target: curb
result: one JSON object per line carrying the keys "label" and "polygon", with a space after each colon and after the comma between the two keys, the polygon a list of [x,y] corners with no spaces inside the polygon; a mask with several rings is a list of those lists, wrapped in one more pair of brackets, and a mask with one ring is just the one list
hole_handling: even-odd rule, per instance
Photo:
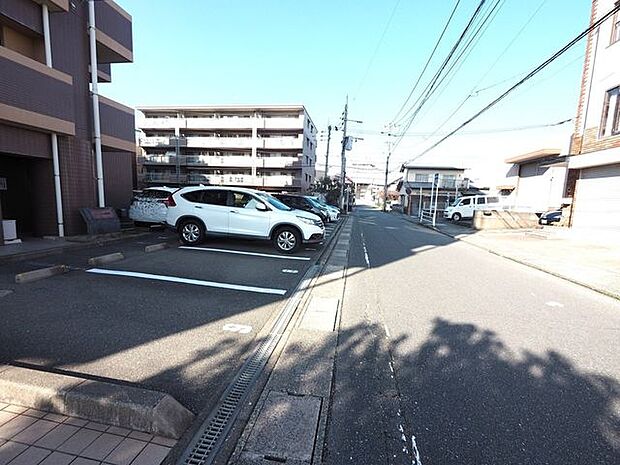
{"label": "curb", "polygon": [[89,258],[87,263],[91,266],[97,266],[121,260],[125,258],[121,252],[118,252]]}
{"label": "curb", "polygon": [[166,248],[170,247],[169,243],[163,242],[164,243],[160,243],[144,246],[144,251],[145,253],[149,253],[166,249]]}
{"label": "curb", "polygon": [[191,423],[194,415],[169,395],[161,392],[129,386],[124,386],[31,369],[5,365],[0,367],[0,401],[88,420],[141,431],[174,439],[178,439]]}
{"label": "curb", "polygon": [[[620,300],[620,295],[573,278],[568,277],[559,273],[546,269],[538,265],[528,262],[524,260],[507,255],[482,245],[471,242],[465,238],[461,238],[431,226],[420,223],[419,226],[435,231],[443,235],[459,241],[461,241],[497,256],[534,269],[583,287],[612,298]],[[413,223],[413,222],[403,217],[407,222]]]}
{"label": "curb", "polygon": [[15,283],[22,284],[36,281],[50,277],[66,273],[70,271],[69,267],[65,265],[59,265],[21,273],[15,275]]}
{"label": "curb", "polygon": [[74,241],[68,240],[62,245],[54,246],[44,249],[33,251],[18,253],[0,257],[0,265],[22,261],[24,260],[35,259],[63,253],[65,251],[81,250],[89,247],[121,241],[125,240],[129,240],[149,235],[152,232],[141,233],[133,234],[127,237],[98,237],[92,238],[89,242],[81,241]]}

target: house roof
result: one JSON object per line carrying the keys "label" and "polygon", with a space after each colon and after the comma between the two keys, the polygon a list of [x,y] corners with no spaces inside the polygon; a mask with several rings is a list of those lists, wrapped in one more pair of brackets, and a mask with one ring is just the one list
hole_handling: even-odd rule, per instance
{"label": "house roof", "polygon": [[552,157],[560,155],[561,151],[560,149],[551,149],[547,148],[545,149],[541,149],[523,154],[518,155],[505,159],[505,163],[521,164],[524,163],[540,159]]}
{"label": "house roof", "polygon": [[464,172],[467,169],[463,168],[460,168],[448,166],[440,166],[418,165],[410,165],[406,163],[402,165],[403,170],[404,169],[410,169],[431,170],[429,171],[436,170],[448,170]]}

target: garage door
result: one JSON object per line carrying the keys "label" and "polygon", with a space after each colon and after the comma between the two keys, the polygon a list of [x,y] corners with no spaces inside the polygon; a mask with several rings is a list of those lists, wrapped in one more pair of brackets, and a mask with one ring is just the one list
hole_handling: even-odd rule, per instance
{"label": "garage door", "polygon": [[576,185],[575,204],[573,216],[573,227],[620,229],[620,164],[616,164],[583,169]]}

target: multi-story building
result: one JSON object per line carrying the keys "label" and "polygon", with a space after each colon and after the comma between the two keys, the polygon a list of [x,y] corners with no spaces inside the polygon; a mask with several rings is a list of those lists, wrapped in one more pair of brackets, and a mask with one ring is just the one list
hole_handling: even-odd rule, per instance
{"label": "multi-story building", "polygon": [[316,146],[317,129],[303,106],[266,105],[257,106],[140,107],[138,125],[143,134],[140,138],[141,152],[138,156],[138,182],[141,187],[152,185],[174,185],[197,184],[229,185],[256,188],[268,191],[307,191],[315,180]]}
{"label": "multi-story building", "polygon": [[[85,1],[53,0],[3,0],[0,4],[0,219],[16,225],[19,236],[78,234],[86,229],[78,210],[82,207],[95,207],[102,204],[115,207],[128,207],[133,187],[132,165],[135,155],[135,126],[133,110],[119,103],[99,96],[100,137],[95,137],[94,109],[97,98],[93,98],[97,82],[109,82],[111,78],[110,63],[132,62],[132,20],[130,15],[111,0]],[[90,73],[91,61],[97,64],[96,81]],[[4,229],[0,227],[0,245]]]}
{"label": "multi-story building", "polygon": [[[589,33],[587,40],[581,87],[574,132],[572,136],[565,196],[573,196],[571,219],[572,226],[579,227],[620,229],[620,16],[618,11]],[[592,0],[591,25],[614,9],[620,8],[620,2],[616,0]]]}

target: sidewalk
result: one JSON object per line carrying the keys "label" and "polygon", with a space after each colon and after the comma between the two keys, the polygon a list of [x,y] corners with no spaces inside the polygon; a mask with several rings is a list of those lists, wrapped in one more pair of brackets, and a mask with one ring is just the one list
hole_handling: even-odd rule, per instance
{"label": "sidewalk", "polygon": [[[479,231],[453,223],[437,223],[435,230],[454,238],[471,244],[503,257],[540,270],[620,300],[620,245],[608,240],[610,236],[601,236],[601,240],[596,236],[589,236],[568,233],[564,228],[549,228],[530,230]],[[415,224],[420,224],[417,219],[403,216],[406,220]],[[433,228],[427,224],[422,225]]]}

